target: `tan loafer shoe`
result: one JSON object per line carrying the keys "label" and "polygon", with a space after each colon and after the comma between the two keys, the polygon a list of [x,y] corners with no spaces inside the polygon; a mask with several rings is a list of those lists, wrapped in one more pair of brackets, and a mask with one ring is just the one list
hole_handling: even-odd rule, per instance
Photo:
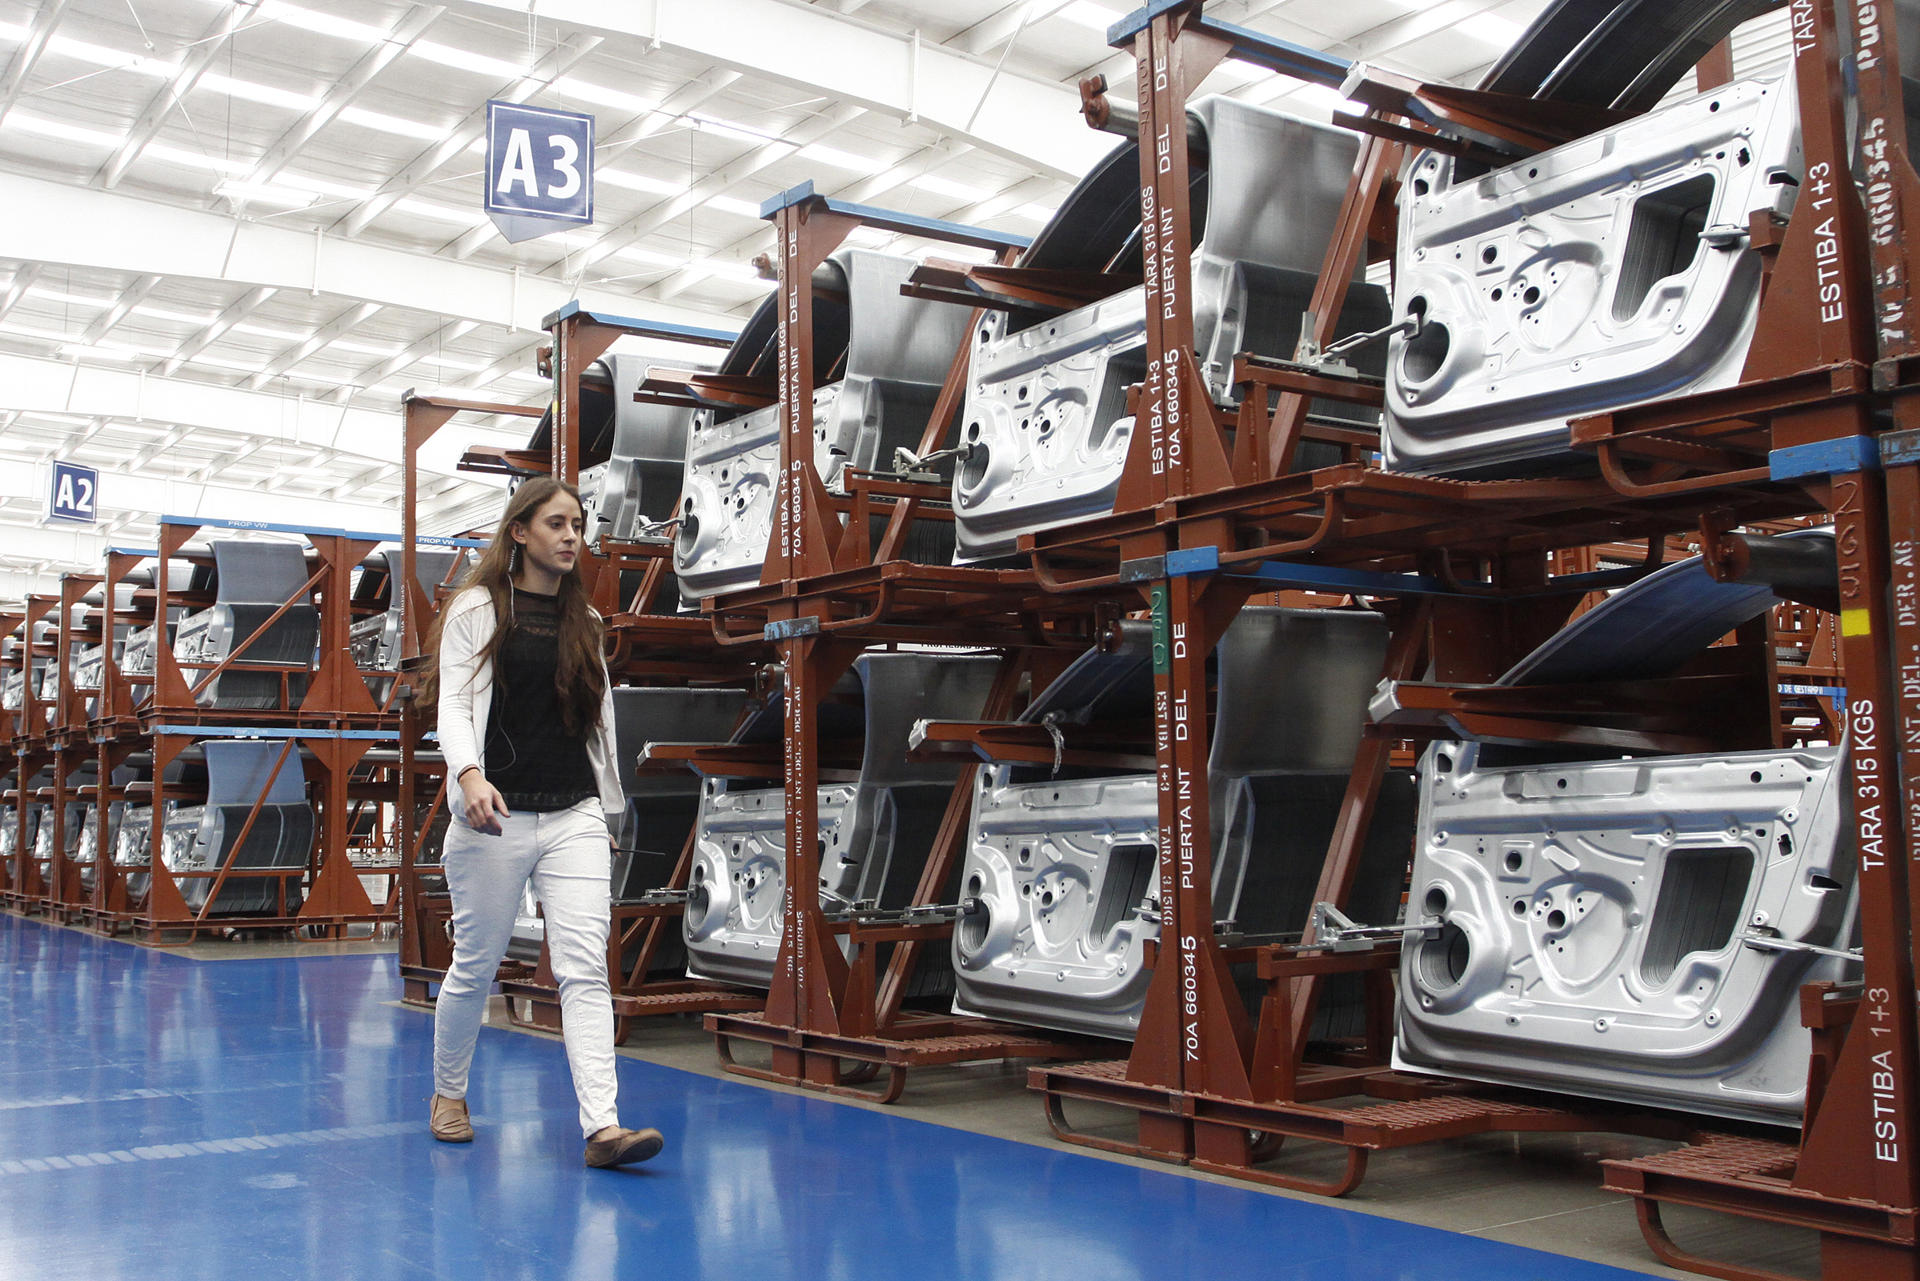
{"label": "tan loafer shoe", "polygon": [[473,1141],[474,1134],[465,1100],[445,1098],[436,1094],[432,1099],[430,1114],[430,1131],[436,1140],[449,1143],[463,1143]]}
{"label": "tan loafer shoe", "polygon": [[643,1162],[657,1155],[664,1148],[664,1137],[655,1129],[630,1130],[615,1126],[609,1126],[596,1133],[586,1144],[584,1162],[586,1166],[596,1168],[610,1168]]}

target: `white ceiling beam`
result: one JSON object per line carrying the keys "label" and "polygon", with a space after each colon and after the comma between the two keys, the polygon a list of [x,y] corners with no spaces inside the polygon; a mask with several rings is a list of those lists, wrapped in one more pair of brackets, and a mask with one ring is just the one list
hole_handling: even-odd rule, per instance
{"label": "white ceiling beam", "polygon": [[772,0],[703,0],[698,4],[615,5],[601,0],[452,0],[454,10],[513,15],[513,21],[547,20],[567,29],[596,31],[651,42],[681,53],[789,85],[836,102],[855,104],[900,120],[916,120],[998,154],[1031,163],[1061,179],[1077,179],[1105,153],[1111,142],[1088,129],[1081,118],[1077,91],[1070,86],[1003,69],[997,76],[991,61],[842,18],[824,9]]}
{"label": "white ceiling beam", "polygon": [[300,342],[289,347],[267,361],[258,372],[246,381],[245,386],[250,390],[259,390],[272,380],[369,320],[383,309],[378,303],[362,303],[348,308]]}
{"label": "white ceiling beam", "polygon": [[86,346],[98,343],[158,286],[160,279],[157,275],[147,274],[138,277],[127,287],[119,291],[114,303],[87,328],[79,341]]}
{"label": "white ceiling beam", "polygon": [[[372,387],[472,332],[478,326],[468,321],[453,321],[436,329],[392,357],[368,367],[355,377],[353,382],[360,387]],[[328,398],[341,403],[352,394],[353,387],[342,387]]]}
{"label": "white ceiling beam", "polygon": [[22,300],[41,273],[42,267],[39,262],[27,261],[16,269],[5,293],[0,295],[0,321],[4,319]]}
{"label": "white ceiling beam", "polygon": [[[556,278],[444,259],[231,217],[215,211],[184,209],[131,196],[0,172],[0,208],[33,210],[33,217],[0,217],[0,258],[86,269],[222,282],[247,288],[266,286],[414,310],[516,330],[536,330],[542,319],[576,297],[575,287]],[[643,303],[634,291],[580,286],[576,292],[582,307],[701,327],[725,326],[731,322],[712,310]]]}
{"label": "white ceiling beam", "polygon": [[415,4],[390,29],[385,39],[371,48],[331,86],[319,102],[274,142],[247,176],[247,183],[262,184],[269,183],[318,132],[331,122],[364,91],[381,72],[410,48],[445,12],[445,5]]}
{"label": "white ceiling beam", "polygon": [[[46,526],[31,518],[0,517],[9,562],[17,565],[31,558],[47,566],[41,573],[98,569],[103,563],[108,546],[127,543],[129,525],[150,537],[160,515],[236,520],[319,528],[347,529],[397,535],[400,531],[399,513],[391,506],[269,492],[259,488],[219,484],[217,476],[200,481],[143,476],[128,470],[101,468],[98,503],[102,515],[115,514],[104,527]],[[8,477],[0,482],[0,491],[29,490],[36,499],[47,478],[41,467],[23,462],[0,468]],[[475,494],[487,491],[474,485]]]}
{"label": "white ceiling beam", "polygon": [[945,46],[971,55],[999,57],[1003,46],[1028,29],[1066,7],[1070,0],[1047,0],[1043,3],[1030,3],[1026,0],[1020,0],[983,19],[970,28],[943,42]]}
{"label": "white ceiling beam", "polygon": [[[242,448],[248,439],[261,438],[399,466],[402,448],[402,415],[397,402],[391,410],[343,406],[307,397],[248,390],[129,370],[0,353],[0,411],[123,419],[176,426],[184,441],[206,432],[230,434]],[[457,437],[479,433],[490,443],[517,443],[525,439],[525,428],[516,422],[508,431],[468,427],[436,437],[422,456],[423,470],[451,476],[463,446]]]}
{"label": "white ceiling beam", "polygon": [[[1057,182],[1044,176],[1036,175],[1019,181],[1003,191],[984,200],[942,215],[946,220],[969,224],[999,216],[1015,206],[1056,190]],[[866,203],[882,191],[901,185],[904,179],[883,174],[862,181],[834,195],[852,203]],[[712,254],[715,259],[747,261],[766,241],[770,228],[764,224],[752,233],[737,239]],[[669,302],[708,276],[705,272],[682,269],[663,279],[649,291],[654,296]],[[927,253],[936,256],[941,252],[938,241],[932,241]],[[902,165],[888,172],[894,174],[911,165]]]}
{"label": "white ceiling beam", "polygon": [[[486,109],[484,104],[472,112],[441,141],[428,149],[335,224],[346,236],[354,236],[416,188],[428,182],[441,167],[466,152],[474,142],[486,136]],[[522,101],[558,79],[603,42],[603,37],[574,32],[540,58],[522,80],[490,97]]]}
{"label": "white ceiling beam", "polygon": [[42,0],[26,38],[6,65],[4,74],[0,76],[0,121],[18,100],[32,72],[69,5],[69,0]]}
{"label": "white ceiling beam", "polygon": [[661,202],[627,222],[607,229],[581,256],[581,271],[605,262],[611,255],[648,237],[656,231],[795,152],[804,146],[820,140],[864,113],[864,108],[844,103],[828,109],[804,125],[788,132],[784,139],[755,146],[697,182],[685,192]]}
{"label": "white ceiling beam", "polygon": [[[461,379],[461,385],[484,389],[494,382],[516,371],[534,372],[534,352],[545,340],[543,336],[520,346],[502,356],[484,369]],[[488,399],[518,400],[531,393],[532,384],[528,383],[526,392],[511,392],[504,396],[490,395]]]}
{"label": "white ceiling beam", "polygon": [[160,131],[175,108],[182,105],[186,96],[225,48],[228,38],[256,14],[256,5],[236,3],[225,9],[207,28],[201,37],[190,45],[169,82],[154,96],[99,174],[99,185],[108,189],[114,188]]}
{"label": "white ceiling beam", "polygon": [[271,287],[262,286],[249,291],[225,309],[199,331],[181,343],[176,352],[161,363],[161,373],[166,376],[172,376],[185,364],[255,312],[278,292]]}

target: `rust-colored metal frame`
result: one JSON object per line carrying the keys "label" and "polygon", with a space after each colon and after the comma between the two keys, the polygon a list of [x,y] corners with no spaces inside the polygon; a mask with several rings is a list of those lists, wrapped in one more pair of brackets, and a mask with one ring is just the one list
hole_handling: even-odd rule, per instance
{"label": "rust-colored metal frame", "polygon": [[[770,203],[779,283],[777,399],[782,436],[774,524],[759,586],[704,602],[717,636],[727,647],[772,641],[784,671],[786,716],[780,765],[784,788],[786,868],[783,929],[765,1012],[707,1016],[723,1064],[736,1073],[891,1102],[900,1096],[910,1068],[984,1059],[1070,1057],[1083,1050],[1074,1043],[983,1020],[924,1016],[902,1009],[907,982],[925,946],[949,937],[950,921],[864,923],[857,918],[829,920],[818,900],[817,788],[822,776],[817,711],[837,678],[871,645],[895,642],[980,645],[1005,651],[992,715],[1009,716],[1025,650],[1093,641],[1100,604],[1052,600],[1031,573],[916,564],[899,558],[911,523],[950,498],[944,487],[882,474],[852,474],[845,499],[829,494],[813,463],[813,272],[862,224],[1002,249],[1005,241],[985,233],[823,199],[808,184]],[[915,903],[934,905],[957,861],[967,824],[970,787],[964,775],[957,785],[916,887]],[[966,387],[968,346],[960,344],[923,432],[918,456],[943,446]],[[769,1067],[746,1066],[733,1056],[738,1040],[770,1047]],[[887,523],[877,544],[870,538],[868,518],[884,515]],[[862,1088],[884,1069],[888,1078],[877,1095]],[[894,946],[884,973],[878,971],[877,950]]]}
{"label": "rust-colored metal frame", "polygon": [[[1332,1141],[1350,1153],[1347,1174],[1312,1190],[1345,1191],[1357,1182],[1367,1150],[1486,1129],[1634,1128],[1635,1114],[1551,1100],[1547,1119],[1496,1093],[1366,1071],[1346,1078],[1297,1062],[1314,972],[1364,956],[1292,949],[1240,954],[1213,941],[1208,898],[1205,655],[1248,592],[1242,574],[1287,583],[1287,567],[1417,574],[1444,587],[1395,629],[1395,651],[1405,660],[1422,631],[1438,680],[1484,683],[1565,617],[1574,600],[1550,595],[1544,555],[1561,547],[1665,536],[1698,524],[1706,537],[1745,522],[1826,511],[1836,524],[1867,954],[1863,997],[1820,1003],[1804,1140],[1784,1161],[1613,1163],[1609,1183],[1637,1197],[1650,1242],[1670,1262],[1724,1276],[1761,1276],[1679,1254],[1659,1229],[1658,1204],[1680,1202],[1820,1228],[1825,1275],[1920,1276],[1914,1248],[1914,1016],[1908,812],[1920,817],[1920,757],[1909,762],[1900,806],[1892,752],[1920,717],[1920,582],[1912,567],[1920,526],[1920,446],[1882,481],[1871,463],[1875,384],[1912,423],[1911,265],[1901,214],[1919,189],[1902,147],[1897,62],[1874,5],[1857,7],[1870,222],[1854,198],[1842,123],[1843,82],[1833,0],[1805,0],[1795,48],[1809,177],[1800,214],[1787,227],[1753,229],[1770,271],[1760,329],[1741,386],[1577,421],[1570,442],[1598,455],[1600,477],[1473,483],[1387,475],[1356,464],[1287,476],[1303,396],[1339,393],[1297,369],[1237,361],[1241,384],[1282,390],[1263,445],[1258,415],[1243,404],[1232,449],[1192,370],[1184,111],[1187,94],[1234,43],[1193,1],[1152,6],[1135,38],[1151,358],[1134,446],[1114,516],[1024,540],[1056,590],[1087,590],[1134,578],[1151,583],[1156,634],[1158,766],[1162,780],[1163,949],[1134,1053],[1124,1072],[1109,1064],[1032,1070],[1064,1137],[1114,1147],[1064,1128],[1062,1100],[1082,1097],[1135,1108],[1141,1137],[1123,1148],[1269,1182],[1293,1182],[1257,1167],[1268,1151],[1260,1135]],[[1256,961],[1270,985],[1256,1030],[1225,974],[1230,961]],[[1527,124],[1528,103],[1491,103],[1448,91],[1446,105],[1510,126]],[[1397,1112],[1347,1107],[1330,1120],[1314,1098],[1355,1090],[1403,1097]],[[1361,83],[1370,128],[1412,91],[1433,108],[1432,93]],[[1538,115],[1541,146],[1568,124],[1551,112]],[[1389,120],[1382,139],[1432,146]],[[1883,344],[1878,365],[1868,323],[1879,315]],[[1704,1137],[1696,1151],[1727,1152],[1726,1140]],[[1336,859],[1330,859],[1321,890],[1337,891]],[[1783,1176],[1794,1208],[1782,1211]]]}

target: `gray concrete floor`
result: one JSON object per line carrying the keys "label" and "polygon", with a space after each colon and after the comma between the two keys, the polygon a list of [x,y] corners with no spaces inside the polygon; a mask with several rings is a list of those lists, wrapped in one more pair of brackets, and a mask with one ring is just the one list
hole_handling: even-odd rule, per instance
{"label": "gray concrete floor", "polygon": [[[1666,1278],[1698,1277],[1659,1265],[1642,1240],[1629,1199],[1600,1190],[1600,1160],[1658,1150],[1658,1142],[1614,1135],[1491,1135],[1373,1154],[1365,1180],[1354,1193],[1335,1201],[1060,1142],[1051,1134],[1040,1099],[1026,1088],[1026,1064],[997,1062],[915,1070],[901,1099],[891,1106],[834,1096],[847,1105],[891,1112],[925,1122],[1211,1181],[1493,1239]],[[1668,1228],[1681,1247],[1706,1257],[1808,1278],[1820,1276],[1815,1233],[1680,1208],[1666,1212]],[[638,1024],[621,1053],[653,1063],[714,1077],[728,1077],[697,1017],[672,1015]],[[312,956],[393,950],[392,941],[234,941],[213,939],[170,950],[200,960]],[[1338,1169],[1342,1158],[1325,1146],[1290,1144],[1267,1168],[1293,1175],[1328,1178]],[[1069,1121],[1085,1132],[1131,1138],[1132,1114],[1087,1103],[1069,1108]],[[622,1108],[630,1124],[645,1124],[644,1100],[628,1099]],[[503,1000],[495,997],[488,1022],[511,1027]],[[751,1045],[735,1047],[742,1062],[765,1062],[765,1051]],[[737,1081],[772,1090],[807,1091],[732,1075]]]}

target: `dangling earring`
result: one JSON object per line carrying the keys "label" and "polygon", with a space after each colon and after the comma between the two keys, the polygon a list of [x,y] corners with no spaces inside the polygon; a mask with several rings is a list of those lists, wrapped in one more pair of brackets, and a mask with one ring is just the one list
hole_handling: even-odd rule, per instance
{"label": "dangling earring", "polygon": [[521,548],[517,543],[510,549],[509,570],[509,578],[517,576],[519,568]]}

